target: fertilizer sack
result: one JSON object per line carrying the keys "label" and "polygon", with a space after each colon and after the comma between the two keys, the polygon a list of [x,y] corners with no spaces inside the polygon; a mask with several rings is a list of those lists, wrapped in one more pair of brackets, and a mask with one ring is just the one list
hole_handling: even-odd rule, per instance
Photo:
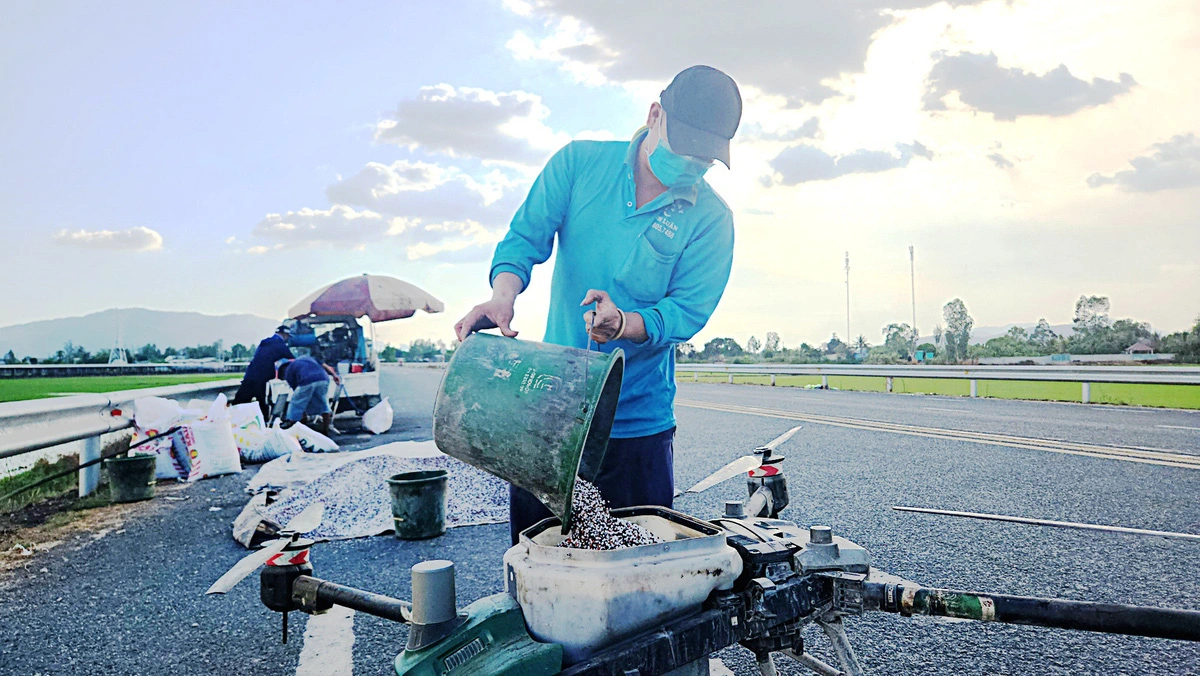
{"label": "fertilizer sack", "polygon": [[381,402],[373,407],[363,414],[362,421],[363,426],[374,434],[383,434],[389,430],[393,422],[394,412],[386,396]]}
{"label": "fertilizer sack", "polygon": [[247,403],[233,406],[229,408],[229,416],[234,438],[242,459],[253,463],[262,462],[279,456],[267,453],[267,429],[259,406],[255,403]]}
{"label": "fertilizer sack", "polygon": [[182,426],[174,436],[173,445],[173,453],[176,461],[180,466],[180,477],[190,482],[205,478],[241,472],[240,458],[237,445],[234,439],[232,429],[227,423],[219,422],[200,421],[189,425]]}
{"label": "fertilizer sack", "polygon": [[235,440],[225,397],[223,394],[217,396],[206,414],[201,419],[188,421],[175,436],[173,447],[175,457],[180,466],[180,476],[190,482],[198,479],[240,472],[241,468],[238,446]]}
{"label": "fertilizer sack", "polygon": [[[148,438],[158,436],[181,421],[184,411],[176,401],[158,397],[145,397],[134,400],[134,434],[130,443],[136,443]],[[164,437],[145,443],[136,450],[143,455],[153,453],[156,457],[156,479],[180,479],[180,468],[172,456],[173,442],[171,437]]]}
{"label": "fertilizer sack", "polygon": [[280,430],[280,423],[276,420],[275,425],[261,432],[247,431],[246,435],[253,438],[253,442],[247,441],[246,448],[241,448],[241,458],[247,462],[264,462],[295,453],[301,453],[300,442],[286,430]]}
{"label": "fertilizer sack", "polygon": [[339,450],[338,444],[328,437],[308,427],[302,423],[296,423],[287,429],[286,433],[291,434],[298,442],[303,451],[316,453],[335,452]]}

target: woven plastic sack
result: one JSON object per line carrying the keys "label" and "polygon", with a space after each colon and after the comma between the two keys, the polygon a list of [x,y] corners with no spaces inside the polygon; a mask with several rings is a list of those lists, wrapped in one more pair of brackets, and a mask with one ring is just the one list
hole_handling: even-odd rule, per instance
{"label": "woven plastic sack", "polygon": [[304,451],[313,453],[334,452],[339,450],[338,444],[328,437],[312,429],[301,423],[296,423],[285,431],[295,437]]}
{"label": "woven plastic sack", "polygon": [[363,415],[362,420],[363,427],[375,434],[383,434],[389,430],[393,422],[394,412],[386,396],[381,402],[370,409]]}

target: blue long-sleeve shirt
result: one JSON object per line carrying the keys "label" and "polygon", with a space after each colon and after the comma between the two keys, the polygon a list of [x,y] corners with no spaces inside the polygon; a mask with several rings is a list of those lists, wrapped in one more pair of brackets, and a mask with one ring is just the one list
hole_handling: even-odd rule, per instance
{"label": "blue long-sleeve shirt", "polygon": [[273,378],[275,374],[275,363],[280,359],[295,359],[293,354],[282,337],[277,333],[260,342],[245,372],[244,379],[249,381],[265,383]]}
{"label": "blue long-sleeve shirt", "polygon": [[732,264],[734,232],[731,210],[704,180],[687,190],[670,190],[637,209],[634,173],[638,150],[647,133],[643,130],[630,142],[572,141],[548,161],[511,223],[509,231],[496,248],[489,279],[503,272],[515,273],[527,287],[533,266],[547,260],[558,237],[545,342],[582,348],[589,344],[580,304],[589,288],[606,290],[620,309],[640,313],[649,339],[639,344],[622,339],[599,346],[600,351],[624,350],[627,359],[618,408],[612,431],[614,439],[651,435],[675,427],[673,404],[675,392],[674,345],[689,340],[705,325],[723,294]]}

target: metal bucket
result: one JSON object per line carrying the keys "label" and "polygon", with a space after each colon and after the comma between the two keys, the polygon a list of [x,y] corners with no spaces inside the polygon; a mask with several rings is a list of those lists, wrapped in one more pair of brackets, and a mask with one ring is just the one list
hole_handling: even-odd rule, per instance
{"label": "metal bucket", "polygon": [[446,470],[425,470],[396,474],[388,480],[396,538],[408,540],[426,539],[438,536],[446,532],[445,519],[447,504],[446,488],[448,475]]}
{"label": "metal bucket", "polygon": [[131,455],[126,457],[116,457],[105,460],[103,464],[108,474],[110,495],[113,502],[124,503],[150,499],[154,497],[156,481],[155,477],[156,455]]}
{"label": "metal bucket", "polygon": [[433,436],[437,447],[446,454],[498,476],[534,495],[561,519],[563,533],[571,526],[571,504],[576,476],[592,481],[598,472],[606,450],[617,405],[624,365],[622,350],[604,353],[478,333],[469,336],[455,351],[439,389],[435,405]]}

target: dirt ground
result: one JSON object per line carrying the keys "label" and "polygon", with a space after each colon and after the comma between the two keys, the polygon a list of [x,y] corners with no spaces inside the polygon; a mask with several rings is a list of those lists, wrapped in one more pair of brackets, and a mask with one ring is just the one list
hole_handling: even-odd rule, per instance
{"label": "dirt ground", "polygon": [[86,542],[97,540],[112,532],[120,533],[125,522],[134,515],[151,515],[169,508],[173,503],[188,499],[185,494],[188,484],[169,481],[158,482],[155,498],[148,501],[118,504],[107,504],[106,490],[102,487],[96,496],[81,498],[69,493],[32,504],[13,512],[0,514],[0,588],[4,587],[13,570],[30,568],[36,559],[35,555],[50,551],[68,542]]}

